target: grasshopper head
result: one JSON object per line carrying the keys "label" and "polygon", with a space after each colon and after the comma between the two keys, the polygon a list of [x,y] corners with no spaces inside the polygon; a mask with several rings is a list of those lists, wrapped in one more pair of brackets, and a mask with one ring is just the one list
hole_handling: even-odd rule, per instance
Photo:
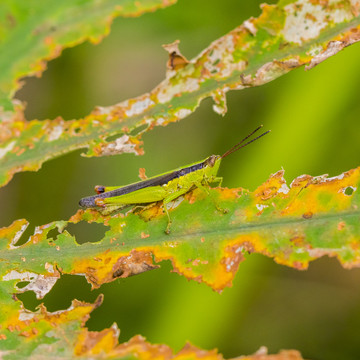
{"label": "grasshopper head", "polygon": [[205,164],[208,169],[207,172],[207,176],[210,177],[216,177],[217,174],[219,169],[222,158],[220,155],[211,155],[205,160]]}

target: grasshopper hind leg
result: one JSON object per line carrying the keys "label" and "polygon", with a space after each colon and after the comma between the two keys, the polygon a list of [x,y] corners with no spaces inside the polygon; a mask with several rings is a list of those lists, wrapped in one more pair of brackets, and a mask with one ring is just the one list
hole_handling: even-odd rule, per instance
{"label": "grasshopper hind leg", "polygon": [[171,194],[163,200],[163,204],[164,210],[168,218],[168,224],[165,230],[166,235],[167,234],[170,234],[170,229],[172,222],[169,212],[167,208],[167,204],[188,192],[191,187],[189,188],[185,188],[177,191]]}

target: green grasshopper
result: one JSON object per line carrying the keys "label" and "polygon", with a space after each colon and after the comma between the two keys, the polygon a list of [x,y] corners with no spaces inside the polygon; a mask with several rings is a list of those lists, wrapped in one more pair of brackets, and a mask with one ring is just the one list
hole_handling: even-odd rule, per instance
{"label": "green grasshopper", "polygon": [[[168,218],[168,224],[165,233],[170,234],[170,227],[172,222],[167,208],[167,204],[195,188],[200,188],[209,196],[209,184],[217,182],[221,185],[223,178],[217,176],[221,160],[232,153],[248,145],[268,133],[268,131],[243,144],[243,143],[263,126],[260,126],[231,148],[222,155],[212,155],[201,161],[162,174],[154,177],[125,186],[115,187],[95,186],[96,195],[83,198],[79,201],[79,206],[87,208],[102,208],[102,213],[109,213],[113,211],[122,209],[128,206],[139,206],[162,201],[164,210]],[[227,212],[221,209],[216,206],[219,211]]]}

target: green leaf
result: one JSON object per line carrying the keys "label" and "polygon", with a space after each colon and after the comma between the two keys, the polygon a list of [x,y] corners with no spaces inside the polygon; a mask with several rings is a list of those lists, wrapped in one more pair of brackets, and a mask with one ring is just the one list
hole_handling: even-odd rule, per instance
{"label": "green leaf", "polygon": [[[3,307],[0,316],[0,349],[5,352],[4,359],[18,359],[20,354],[27,357],[36,356],[45,349],[55,356],[69,357],[73,353],[78,356],[133,358],[145,359],[165,352],[164,359],[171,358],[172,352],[164,345],[151,345],[138,336],[118,346],[117,339],[119,333],[116,325],[99,332],[90,332],[82,326],[89,317],[90,312],[101,304],[102,296],[92,305],[74,300],[70,309],[49,313],[43,305],[34,313],[25,309],[12,293],[17,294],[32,290],[40,300],[50,290],[63,273],[84,275],[93,287],[156,268],[155,262],[170,259],[176,272],[196,281],[203,281],[218,291],[230,285],[241,261],[245,259],[247,253],[260,253],[273,258],[276,262],[299,269],[305,269],[310,261],[325,255],[334,256],[347,268],[358,266],[360,261],[360,192],[360,167],[332,178],[304,175],[296,178],[288,188],[283,177],[283,171],[277,172],[253,192],[239,188],[232,189],[216,188],[211,190],[218,205],[229,210],[227,214],[218,211],[212,199],[198,188],[173,203],[170,211],[173,222],[171,235],[163,233],[168,221],[159,204],[139,212],[130,211],[126,214],[118,213],[104,216],[95,210],[80,210],[68,221],[58,221],[38,227],[26,244],[16,245],[28,224],[26,220],[18,220],[8,227],[0,229],[0,299]],[[81,221],[103,223],[108,229],[104,238],[94,243],[77,244],[74,237],[66,230],[68,224],[75,224]],[[223,359],[215,352],[205,352],[187,344],[176,356],[180,358],[198,359],[201,355],[211,359]],[[294,351],[280,353],[268,359],[285,359],[291,354],[296,359],[301,359],[300,354]],[[60,233],[52,239],[51,234],[55,228]]]}
{"label": "green leaf", "polygon": [[15,113],[8,112],[3,114],[3,121],[0,125],[0,183],[5,184],[12,178],[13,174],[20,171],[37,170],[44,161],[79,148],[88,147],[87,156],[97,156],[117,154],[127,152],[142,153],[140,135],[155,126],[164,125],[185,117],[195,110],[204,98],[212,97],[215,103],[214,110],[223,115],[226,111],[226,91],[261,85],[303,65],[310,69],[347,46],[358,41],[360,37],[360,5],[351,1],[339,0],[330,4],[320,5],[310,0],[281,1],[276,5],[262,5],[262,14],[256,19],[252,18],[221,38],[215,41],[195,58],[188,62],[177,49],[176,44],[171,45],[169,67],[166,78],[152,91],[143,95],[106,108],[98,107],[89,115],[83,119],[65,121],[60,118],[54,120],[38,121],[24,121],[20,105]]}
{"label": "green leaf", "polygon": [[[246,257],[246,253],[260,253],[272,258],[278,263],[304,270],[310,261],[325,255],[336,256],[347,269],[360,263],[360,196],[358,191],[360,184],[360,167],[333,178],[304,176],[297,177],[288,188],[283,177],[283,171],[279,171],[253,192],[239,188],[232,189],[220,188],[212,189],[217,205],[230,211],[225,214],[217,210],[213,199],[198,188],[173,202],[170,212],[173,222],[170,235],[164,233],[168,221],[160,203],[141,211],[130,211],[126,214],[118,213],[104,216],[94,209],[80,210],[68,221],[57,221],[37,227],[27,243],[18,247],[14,244],[28,225],[25,220],[17,220],[8,228],[3,228],[0,233],[0,274],[7,278],[31,282],[17,291],[33,290],[40,299],[49,291],[59,277],[60,273],[85,275],[89,283],[96,288],[119,277],[126,277],[156,268],[154,261],[171,260],[174,270],[190,279],[204,282],[217,291],[222,291],[224,287],[230,286],[240,263]],[[103,239],[93,243],[78,244],[65,227],[70,223],[76,224],[81,221],[101,223],[108,228]],[[55,238],[49,237],[49,231],[57,228],[60,234]],[[46,277],[48,288],[41,283]]]}
{"label": "green leaf", "polygon": [[14,110],[11,99],[20,85],[18,79],[25,76],[40,76],[46,67],[46,62],[58,56],[64,48],[72,47],[88,40],[93,43],[99,43],[109,32],[112,21],[116,16],[132,17],[170,5],[177,0],[164,1],[160,0],[110,0],[90,1],[72,0],[56,1],[52,0],[45,3],[37,0],[24,1],[20,0],[3,0],[0,4],[0,66],[0,106],[6,111]]}

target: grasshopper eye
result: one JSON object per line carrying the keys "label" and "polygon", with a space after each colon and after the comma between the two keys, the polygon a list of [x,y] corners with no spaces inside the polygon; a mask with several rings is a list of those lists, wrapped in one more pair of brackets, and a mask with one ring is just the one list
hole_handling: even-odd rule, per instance
{"label": "grasshopper eye", "polygon": [[216,161],[218,157],[217,155],[211,155],[210,157],[206,159],[205,164],[210,167],[213,167],[214,166]]}

